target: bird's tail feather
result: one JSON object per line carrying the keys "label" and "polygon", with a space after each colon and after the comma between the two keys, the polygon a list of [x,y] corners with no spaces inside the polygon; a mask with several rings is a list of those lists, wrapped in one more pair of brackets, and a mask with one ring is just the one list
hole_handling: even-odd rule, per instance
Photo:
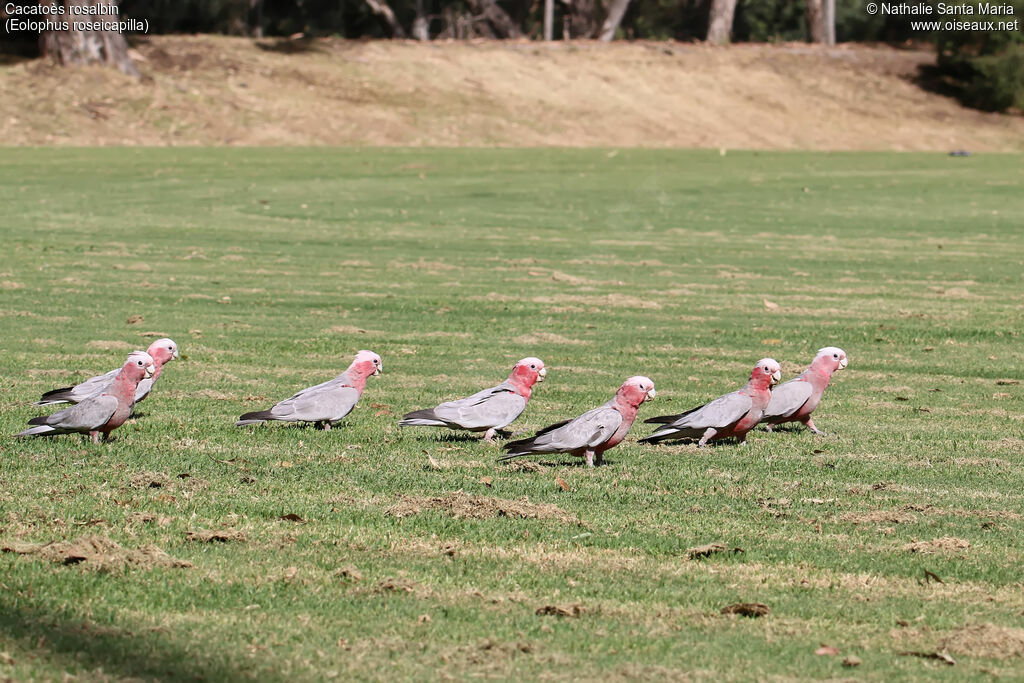
{"label": "bird's tail feather", "polygon": [[67,402],[71,402],[72,398],[72,393],[75,387],[71,386],[60,388],[46,392],[41,396],[40,400],[36,402],[36,405],[44,405],[57,404]]}
{"label": "bird's tail feather", "polygon": [[433,409],[423,409],[408,413],[398,422],[399,426],[445,426],[446,423],[438,419]]}
{"label": "bird's tail feather", "polygon": [[234,425],[239,426],[244,426],[250,424],[256,424],[273,418],[271,410],[264,410],[262,411],[256,411],[243,414]]}
{"label": "bird's tail feather", "polygon": [[56,433],[56,430],[52,427],[48,425],[40,425],[25,430],[15,435],[17,437],[39,436]]}

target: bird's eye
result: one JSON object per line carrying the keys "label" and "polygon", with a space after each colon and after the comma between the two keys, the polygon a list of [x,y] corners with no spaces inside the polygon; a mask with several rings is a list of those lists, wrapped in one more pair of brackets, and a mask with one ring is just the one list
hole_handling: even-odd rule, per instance
{"label": "bird's eye", "polygon": [[536,366],[533,364],[531,364],[530,367],[531,369],[535,369]]}
{"label": "bird's eye", "polygon": [[376,364],[374,365],[379,364],[379,360],[375,359],[374,358],[373,363]]}
{"label": "bird's eye", "polygon": [[646,389],[645,388],[642,384],[638,387],[642,390]]}
{"label": "bird's eye", "polygon": [[838,354],[833,354],[833,357],[837,359],[838,359]]}

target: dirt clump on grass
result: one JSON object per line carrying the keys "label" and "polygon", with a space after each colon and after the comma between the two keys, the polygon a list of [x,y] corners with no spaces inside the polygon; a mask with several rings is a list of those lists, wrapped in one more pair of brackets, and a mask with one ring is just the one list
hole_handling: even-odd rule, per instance
{"label": "dirt clump on grass", "polygon": [[578,617],[584,613],[584,608],[578,602],[566,605],[545,605],[534,611],[537,616]]}
{"label": "dirt clump on grass", "polygon": [[768,615],[771,611],[770,607],[761,603],[736,603],[721,608],[720,613],[724,615],[735,615],[747,617],[756,618]]}
{"label": "dirt clump on grass", "polygon": [[1020,628],[998,626],[991,624],[979,624],[960,628],[946,635],[941,642],[941,648],[950,652],[967,656],[1000,659],[1024,657],[1024,629]]}
{"label": "dirt clump on grass", "polygon": [[167,474],[160,472],[143,471],[133,474],[128,481],[131,487],[137,489],[160,488],[168,488],[172,483],[171,479]]}
{"label": "dirt clump on grass", "polygon": [[914,553],[927,554],[942,552],[950,552],[966,550],[971,547],[969,542],[963,539],[952,537],[943,537],[926,541],[919,541],[907,544],[902,547],[903,550]]}
{"label": "dirt clump on grass", "polygon": [[733,554],[746,552],[741,548],[737,547],[730,548],[726,544],[719,542],[715,542],[704,545],[687,549],[687,557],[691,560],[696,560],[708,558],[714,555],[724,553],[729,553]]}
{"label": "dirt clump on grass", "polygon": [[156,546],[147,545],[137,549],[125,548],[108,537],[96,535],[91,535],[68,541],[41,544],[29,543],[13,543],[3,545],[0,550],[21,555],[35,556],[65,565],[81,564],[92,569],[110,571],[128,567],[146,569],[157,567],[192,568],[192,563],[174,558]]}
{"label": "dirt clump on grass", "polygon": [[459,519],[484,519],[502,517],[533,519],[552,519],[566,523],[577,524],[579,520],[556,505],[545,503],[531,503],[525,498],[516,501],[468,494],[462,491],[457,491],[447,495],[436,497],[422,497],[406,496],[386,511],[387,515],[400,518],[430,511],[441,511]]}
{"label": "dirt clump on grass", "polygon": [[892,510],[878,510],[865,513],[853,512],[843,514],[839,517],[839,521],[857,524],[906,523],[916,521],[916,517],[908,512]]}
{"label": "dirt clump on grass", "polygon": [[217,542],[244,541],[246,538],[245,532],[240,530],[228,529],[209,530],[205,529],[196,529],[186,533],[187,540],[199,542],[213,543]]}

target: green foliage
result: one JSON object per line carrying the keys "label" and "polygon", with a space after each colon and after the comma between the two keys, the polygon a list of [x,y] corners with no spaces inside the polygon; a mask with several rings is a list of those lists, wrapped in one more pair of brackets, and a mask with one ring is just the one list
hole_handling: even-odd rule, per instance
{"label": "green foliage", "polygon": [[[951,83],[956,94],[968,105],[989,111],[1005,111],[1013,107],[1024,108],[1024,34],[1019,30],[1007,30],[997,31],[982,30],[978,31],[938,31],[933,36],[938,54],[938,69]],[[977,19],[1024,22],[1024,2],[1015,2],[1013,15],[989,17],[964,17],[969,20]]]}
{"label": "green foliage", "polygon": [[[604,150],[67,148],[5,150],[1,167],[0,366],[0,544],[6,547],[99,535],[132,550],[155,546],[194,567],[123,568],[115,561],[67,564],[0,552],[0,679],[167,680],[700,679],[1020,680],[1024,671],[1019,635],[1024,627],[1024,468],[1021,311],[1024,201],[1019,155],[949,158],[943,155]],[[741,384],[755,359],[773,354],[791,377],[825,344],[839,344],[851,355],[815,415],[822,439],[800,430],[752,433],[746,447],[638,446],[639,424],[602,467],[588,471],[570,457],[542,457],[532,470],[494,464],[498,450],[470,437],[396,426],[398,415],[497,381],[524,354],[544,357],[550,372],[515,429],[532,430],[605,401],[623,378],[642,371],[657,382],[658,400],[642,407],[641,418],[683,410]],[[154,335],[174,337],[186,357],[169,365],[139,417],[98,447],[74,438],[11,440],[38,408],[30,404],[42,391],[107,368]],[[238,430],[232,419],[339,372],[359,347],[381,352],[386,366],[350,417],[330,433],[277,425]],[[459,492],[485,498],[556,506],[570,517],[460,516],[439,504]],[[766,603],[772,614],[756,619],[720,615],[721,607],[748,600]],[[196,529],[244,532],[245,539],[206,544],[186,537]],[[690,560],[686,549],[717,541],[745,551]],[[958,664],[899,655],[946,649]],[[822,643],[839,648],[840,657],[814,655]],[[863,661],[855,671],[842,667],[848,653]],[[553,604],[571,616],[537,615]]]}

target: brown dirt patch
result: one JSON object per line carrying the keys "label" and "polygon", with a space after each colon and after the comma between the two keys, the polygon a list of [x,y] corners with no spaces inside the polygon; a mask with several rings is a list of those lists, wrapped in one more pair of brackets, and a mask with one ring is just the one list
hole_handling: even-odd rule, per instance
{"label": "brown dirt patch", "polygon": [[902,547],[903,550],[914,553],[927,554],[946,552],[955,552],[967,550],[971,547],[969,542],[963,539],[952,537],[944,537],[925,541],[920,541],[907,544]]}
{"label": "brown dirt patch", "polygon": [[767,605],[760,603],[736,603],[722,608],[719,612],[724,615],[734,615],[757,618],[768,615],[771,611]]}
{"label": "brown dirt patch", "polygon": [[564,523],[578,524],[579,520],[556,505],[543,503],[539,504],[531,503],[526,498],[516,501],[498,498],[471,495],[460,491],[439,497],[420,497],[406,496],[386,511],[387,515],[399,518],[436,510],[444,512],[456,518],[466,518],[481,519],[503,517],[534,519],[553,519]]}
{"label": "brown dirt patch", "polygon": [[565,605],[546,605],[539,608],[534,613],[539,616],[577,617],[580,617],[584,612],[582,605],[576,603]]}
{"label": "brown dirt patch", "polygon": [[126,342],[118,340],[95,340],[93,341],[87,342],[86,346],[96,349],[105,350],[116,350],[125,351],[129,350],[133,347]]}
{"label": "brown dirt patch", "polygon": [[591,341],[572,339],[554,333],[542,332],[538,332],[519,336],[511,341],[521,345],[542,344],[586,345],[592,343]]}
{"label": "brown dirt patch", "polygon": [[715,542],[705,545],[691,548],[687,550],[687,555],[689,559],[694,560],[707,558],[717,554],[728,553],[743,553],[744,549],[737,547],[729,548],[726,544],[719,542]]}
{"label": "brown dirt patch", "polygon": [[137,489],[162,488],[167,488],[171,486],[172,482],[171,478],[166,473],[144,471],[132,475],[129,481],[131,487]]}
{"label": "brown dirt patch", "polygon": [[852,512],[843,514],[838,518],[840,522],[846,522],[856,524],[907,523],[916,521],[916,517],[908,512],[893,510],[880,510],[864,513]]}
{"label": "brown dirt patch", "polygon": [[[240,145],[585,146],[710,147],[761,149],[1020,150],[1024,144],[1024,119],[1018,116],[987,114],[965,109],[950,98],[922,90],[913,82],[919,66],[935,62],[931,51],[846,44],[829,48],[798,44],[712,46],[643,41],[549,43],[500,41],[463,43],[318,39],[300,53],[262,50],[249,39],[213,36],[151,36],[137,45],[143,79],[137,82],[107,68],[64,69],[38,59],[0,66],[0,139],[19,145],[219,144]],[[409,173],[430,173],[430,169],[407,169]]]}
{"label": "brown dirt patch", "polygon": [[1024,657],[1024,629],[998,626],[990,624],[983,624],[964,627],[956,630],[943,638],[940,649],[945,649],[952,653],[975,657],[1002,659]]}
{"label": "brown dirt patch", "polygon": [[192,568],[192,563],[174,558],[152,544],[137,549],[125,548],[106,536],[91,535],[68,541],[43,544],[27,543],[14,543],[3,545],[0,550],[21,555],[35,556],[65,565],[81,564],[91,569],[106,571],[118,570],[128,567],[146,569],[157,567]]}
{"label": "brown dirt patch", "polygon": [[243,541],[246,539],[245,531],[230,529],[209,530],[205,529],[196,529],[186,533],[186,538],[191,541],[211,543],[218,542]]}

